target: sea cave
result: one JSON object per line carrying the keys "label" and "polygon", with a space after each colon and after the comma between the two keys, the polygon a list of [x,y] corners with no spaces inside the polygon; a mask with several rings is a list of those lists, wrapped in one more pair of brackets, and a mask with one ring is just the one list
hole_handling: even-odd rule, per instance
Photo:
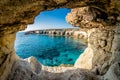
{"label": "sea cave", "polygon": [[[47,0],[26,0],[28,1],[20,0],[2,0],[4,1],[0,1],[0,50],[0,80],[120,80],[120,57],[119,59],[120,53],[120,39],[119,35],[120,31],[120,1],[118,0],[100,0],[102,1],[96,0]],[[14,48],[14,44],[16,37],[16,33],[19,31],[25,30],[28,24],[29,25],[34,23],[34,20],[37,15],[44,11],[53,10],[58,8],[66,8],[71,9],[71,13],[70,11],[66,16],[66,21],[73,26],[79,27],[79,31],[83,31],[85,30],[87,34],[87,47],[84,52],[80,55],[73,66],[52,66],[54,67],[49,66],[45,66],[38,62],[36,58],[34,57],[30,57],[26,59],[23,59],[19,57],[16,53]],[[46,35],[49,32],[45,32]]]}
{"label": "sea cave", "polygon": [[49,11],[46,11],[42,12],[37,16],[36,17],[34,21],[34,24],[30,25],[23,31],[18,32],[16,36],[15,45],[15,50],[18,56],[21,58],[25,59],[29,57],[34,56],[42,65],[49,66],[58,66],[62,65],[69,66],[73,66],[78,57],[82,54],[87,46],[86,44],[87,40],[87,30],[83,30],[83,29],[79,31],[79,29],[80,28],[76,27],[75,28],[68,24],[65,19],[66,15],[71,11],[70,9],[62,8],[53,10]]}

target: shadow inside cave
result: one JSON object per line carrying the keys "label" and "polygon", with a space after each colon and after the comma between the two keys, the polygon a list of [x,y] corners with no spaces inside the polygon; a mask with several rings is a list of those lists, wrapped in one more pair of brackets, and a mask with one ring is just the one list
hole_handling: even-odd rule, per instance
{"label": "shadow inside cave", "polygon": [[38,62],[34,61],[34,58],[30,59],[32,60],[32,62],[28,62],[24,60],[17,60],[13,65],[12,70],[11,68],[12,73],[10,74],[9,75],[9,79],[7,80],[99,80],[97,76],[93,73],[90,71],[86,69],[81,69],[73,67],[49,67],[40,65]]}
{"label": "shadow inside cave", "polygon": [[65,71],[57,73],[55,71],[55,73],[44,70],[41,71],[40,76],[40,80],[98,80],[97,76],[89,71],[90,70],[82,69],[77,68],[79,69],[74,69],[74,68],[73,66],[70,70],[68,67],[68,70],[66,66],[65,68],[67,69]]}

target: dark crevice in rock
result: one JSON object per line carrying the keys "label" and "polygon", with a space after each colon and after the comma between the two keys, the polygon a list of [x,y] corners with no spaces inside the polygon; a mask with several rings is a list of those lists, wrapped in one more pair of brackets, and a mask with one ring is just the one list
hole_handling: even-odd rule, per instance
{"label": "dark crevice in rock", "polygon": [[4,55],[1,57],[0,58],[2,58],[2,62],[0,63],[0,67],[4,64],[10,54],[5,54],[7,55]]}
{"label": "dark crevice in rock", "polygon": [[120,63],[118,63],[118,64],[120,68]]}
{"label": "dark crevice in rock", "polygon": [[97,17],[98,18],[105,20],[107,19],[108,15],[105,10],[101,10],[100,8],[94,7],[90,7],[90,11],[92,11],[92,13],[93,13],[95,17],[95,21],[97,21]]}
{"label": "dark crevice in rock", "polygon": [[0,27],[12,27],[13,25],[17,25],[21,23],[18,21],[17,21],[13,23],[9,23],[0,25]]}

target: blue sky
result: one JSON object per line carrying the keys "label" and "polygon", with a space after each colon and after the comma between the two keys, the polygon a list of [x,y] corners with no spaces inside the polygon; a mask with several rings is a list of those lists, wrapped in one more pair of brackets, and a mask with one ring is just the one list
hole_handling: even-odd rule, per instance
{"label": "blue sky", "polygon": [[71,10],[70,9],[62,8],[58,9],[56,9],[48,11],[44,11],[42,12],[37,16],[36,17],[34,23],[35,24],[29,25],[28,25],[26,30],[30,30],[43,29],[58,28],[72,28],[72,26],[71,25],[67,23],[65,18],[68,12],[69,13]]}

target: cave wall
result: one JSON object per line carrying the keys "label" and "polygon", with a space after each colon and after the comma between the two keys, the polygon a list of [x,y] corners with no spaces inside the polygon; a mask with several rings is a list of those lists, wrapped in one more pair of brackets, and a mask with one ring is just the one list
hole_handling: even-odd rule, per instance
{"label": "cave wall", "polygon": [[[75,67],[90,69],[97,68],[99,67],[100,68],[109,61],[112,56],[112,50],[111,52],[114,36],[114,31],[110,30],[103,29],[97,28],[91,28],[93,29],[89,29],[88,45],[87,49],[85,51],[76,62]],[[85,62],[87,63],[84,63]]]}
{"label": "cave wall", "polygon": [[67,22],[74,26],[77,26],[86,29],[88,29],[88,46],[86,50],[84,52],[77,60],[74,66],[78,68],[88,69],[93,71],[94,72],[98,75],[104,75],[111,65],[117,62],[119,63],[119,57],[118,59],[119,53],[119,49],[120,47],[117,45],[119,45],[118,41],[119,41],[119,22],[119,14],[117,17],[112,15],[113,16],[110,16],[106,13],[100,11],[95,8],[87,7],[81,7],[83,8],[78,8],[72,9],[72,10],[66,17]]}
{"label": "cave wall", "polygon": [[[26,25],[34,22],[34,19],[37,14],[42,11],[55,9],[56,8],[64,7],[69,8],[74,8],[71,12],[66,18],[68,22],[69,23],[74,26],[78,26],[85,29],[86,28],[90,30],[88,30],[90,33],[88,39],[88,47],[85,51],[86,55],[82,56],[79,56],[84,58],[87,57],[89,62],[88,63],[82,62],[85,60],[81,60],[78,63],[82,64],[84,66],[77,66],[78,68],[95,69],[95,66],[97,66],[96,70],[100,73],[99,74],[103,73],[105,74],[109,67],[105,70],[104,67],[106,68],[107,61],[109,64],[109,66],[117,62],[119,62],[119,45],[119,35],[120,11],[120,1],[118,0],[25,0],[1,0],[0,3],[0,79],[2,80],[6,80],[6,79],[10,72],[12,65],[15,61],[19,59],[16,55],[14,49],[14,44],[15,36],[16,32],[25,29]],[[88,55],[87,52],[91,52],[91,55]],[[102,65],[103,67],[103,72],[102,69]],[[82,7],[80,8],[77,7]]]}
{"label": "cave wall", "polygon": [[13,34],[7,34],[6,36],[0,37],[0,80],[7,80],[4,78],[7,78],[8,74],[12,73],[11,72],[10,68],[11,70],[12,66],[12,63],[13,65],[14,61],[18,59],[18,58],[15,53],[14,48],[15,33]]}

